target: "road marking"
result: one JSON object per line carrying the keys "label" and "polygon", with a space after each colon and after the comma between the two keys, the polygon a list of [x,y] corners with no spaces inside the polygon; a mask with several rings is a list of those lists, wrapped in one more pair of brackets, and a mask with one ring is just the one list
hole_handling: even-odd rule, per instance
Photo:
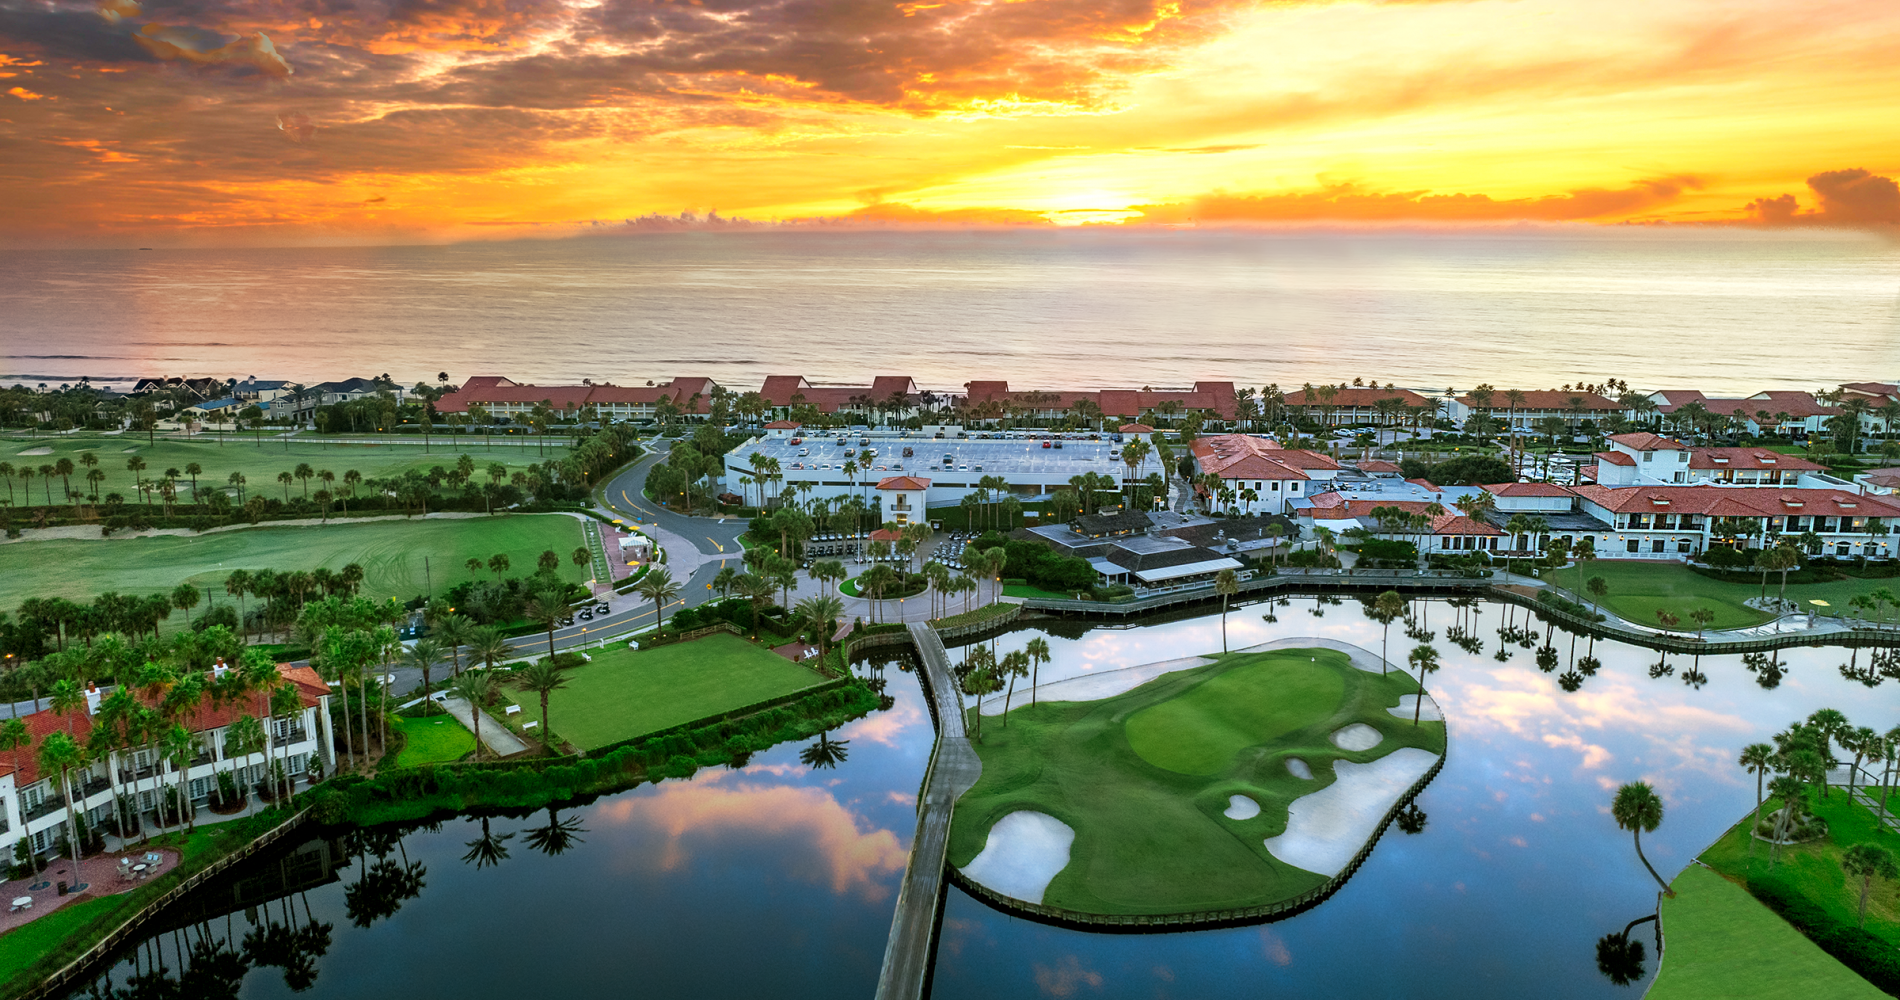
{"label": "road marking", "polygon": [[713,543],[722,554],[725,551],[723,545],[710,536],[706,536],[708,541]]}

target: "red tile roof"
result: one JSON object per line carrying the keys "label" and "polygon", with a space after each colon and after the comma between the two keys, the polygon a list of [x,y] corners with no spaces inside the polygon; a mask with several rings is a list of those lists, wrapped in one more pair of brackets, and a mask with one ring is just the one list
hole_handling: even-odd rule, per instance
{"label": "red tile roof", "polygon": [[1499,497],[1569,497],[1573,495],[1571,489],[1560,485],[1548,483],[1510,483],[1485,485],[1481,488]]}
{"label": "red tile roof", "polygon": [[904,533],[898,529],[887,529],[881,528],[870,533],[866,536],[868,542],[880,542],[895,543],[904,539]]}
{"label": "red tile roof", "polygon": [[1730,447],[1726,448],[1697,448],[1691,450],[1689,465],[1691,469],[1718,469],[1826,471],[1826,467],[1797,456],[1782,454],[1759,448]]}
{"label": "red tile roof", "polygon": [[1155,428],[1146,424],[1138,423],[1128,423],[1120,426],[1118,429],[1119,433],[1130,434],[1152,433]]}
{"label": "red tile roof", "polygon": [[1283,449],[1276,441],[1249,435],[1223,434],[1197,437],[1189,447],[1201,469],[1229,480],[1249,479],[1304,480],[1311,478],[1304,470],[1323,470],[1340,468],[1330,457],[1296,449]]}
{"label": "red tile roof", "polygon": [[[30,785],[41,779],[36,757],[39,745],[50,733],[68,731],[68,716],[49,709],[19,717],[27,724],[31,743],[18,752],[18,770],[13,769],[14,753],[0,754],[0,774],[14,773],[16,790]],[[196,711],[181,720],[195,733],[227,726],[244,714],[258,714],[258,703],[252,697],[233,704],[214,705],[208,693]],[[330,693],[329,687],[312,668],[279,664],[277,668],[280,675],[296,687],[305,708],[317,706],[319,697]],[[92,717],[83,709],[70,713],[71,731],[75,739],[84,744],[92,728]]]}
{"label": "red tile roof", "polygon": [[709,380],[697,377],[675,379],[660,386],[620,386],[608,383],[567,386],[540,386],[517,383],[496,375],[470,378],[462,387],[441,397],[434,406],[441,413],[465,413],[471,405],[491,406],[497,404],[532,405],[546,400],[557,410],[576,411],[586,406],[614,403],[647,405],[669,397],[684,410],[694,392],[700,392],[701,398],[694,412],[704,413],[710,410]]}
{"label": "red tile roof", "polygon": [[882,479],[877,484],[877,490],[908,491],[925,490],[929,488],[931,479],[907,476],[896,476]]}
{"label": "red tile roof", "polygon": [[1637,451],[1688,450],[1685,446],[1675,440],[1648,432],[1635,432],[1609,436],[1608,440]]}
{"label": "red tile roof", "polygon": [[1393,463],[1381,460],[1361,460],[1357,463],[1357,467],[1361,472],[1372,473],[1396,473],[1402,471],[1400,467]]}
{"label": "red tile roof", "polygon": [[1475,519],[1456,513],[1449,513],[1434,519],[1431,528],[1434,535],[1464,535],[1503,536],[1505,532],[1489,522]]}
{"label": "red tile roof", "polygon": [[1600,462],[1606,462],[1610,464],[1629,467],[1634,467],[1637,463],[1635,458],[1624,452],[1609,451],[1593,453]]}
{"label": "red tile roof", "polygon": [[800,422],[785,420],[776,420],[764,424],[765,429],[796,429],[802,426]]}
{"label": "red tile roof", "polygon": [[1425,478],[1411,478],[1404,481],[1421,487],[1431,492],[1442,492],[1442,488]]}
{"label": "red tile roof", "polygon": [[1300,514],[1319,520],[1336,520],[1371,517],[1375,508],[1395,508],[1410,514],[1423,514],[1434,502],[1418,501],[1349,499],[1335,493],[1326,493],[1313,497],[1314,506]]}
{"label": "red tile roof", "polygon": [[1705,484],[1690,486],[1651,486],[1611,487],[1588,485],[1573,488],[1574,494],[1616,513],[1662,512],[1703,514],[1713,516],[1766,517],[1789,515],[1809,515],[1900,518],[1900,501],[1831,489],[1800,489],[1780,486],[1740,487]]}

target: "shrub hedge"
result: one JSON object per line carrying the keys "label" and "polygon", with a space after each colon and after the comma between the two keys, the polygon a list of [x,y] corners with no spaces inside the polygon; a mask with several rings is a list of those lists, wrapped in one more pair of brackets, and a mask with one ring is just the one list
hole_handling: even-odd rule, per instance
{"label": "shrub hedge", "polygon": [[1746,886],[1753,895],[1806,935],[1825,951],[1878,988],[1891,994],[1900,995],[1900,958],[1888,944],[1865,930],[1836,920],[1778,876],[1749,879]]}

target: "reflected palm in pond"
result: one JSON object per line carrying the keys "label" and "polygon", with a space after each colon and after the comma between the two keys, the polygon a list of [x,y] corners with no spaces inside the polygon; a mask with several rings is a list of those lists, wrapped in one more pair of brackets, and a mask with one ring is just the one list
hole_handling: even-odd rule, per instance
{"label": "reflected palm in pond", "polygon": [[1407,834],[1418,834],[1423,832],[1427,824],[1428,815],[1413,802],[1403,811],[1397,814],[1395,820],[1400,829]]}
{"label": "reflected palm in pond", "polygon": [[1646,954],[1643,942],[1630,936],[1631,930],[1641,923],[1654,921],[1658,918],[1653,914],[1630,922],[1623,930],[1600,937],[1596,944],[1596,960],[1598,971],[1616,985],[1627,986],[1642,980],[1646,974],[1645,964]]}
{"label": "reflected palm in pond", "polygon": [[820,733],[818,742],[801,750],[799,754],[800,761],[812,769],[832,768],[848,759],[848,740],[829,741],[828,731]]}
{"label": "reflected palm in pond", "polygon": [[466,842],[467,852],[463,856],[463,860],[474,865],[478,869],[497,866],[511,856],[506,843],[514,837],[513,833],[494,835],[490,828],[490,817],[484,815],[479,818],[481,834],[476,840]]}
{"label": "reflected palm in pond", "polygon": [[547,811],[548,821],[545,825],[531,828],[525,831],[524,842],[532,849],[550,856],[561,855],[573,847],[585,842],[580,834],[588,832],[581,824],[581,820],[576,816],[561,820],[555,807],[550,806]]}

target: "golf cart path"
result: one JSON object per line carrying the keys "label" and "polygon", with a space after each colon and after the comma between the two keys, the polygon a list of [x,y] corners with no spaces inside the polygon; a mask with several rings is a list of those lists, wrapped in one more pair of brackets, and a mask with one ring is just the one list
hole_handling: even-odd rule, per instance
{"label": "golf cart path", "polygon": [[[481,742],[499,757],[507,757],[526,750],[527,746],[501,723],[492,719],[481,724],[478,736]],[[474,732],[472,710],[469,701],[454,697],[445,697],[440,702],[458,723]]]}

